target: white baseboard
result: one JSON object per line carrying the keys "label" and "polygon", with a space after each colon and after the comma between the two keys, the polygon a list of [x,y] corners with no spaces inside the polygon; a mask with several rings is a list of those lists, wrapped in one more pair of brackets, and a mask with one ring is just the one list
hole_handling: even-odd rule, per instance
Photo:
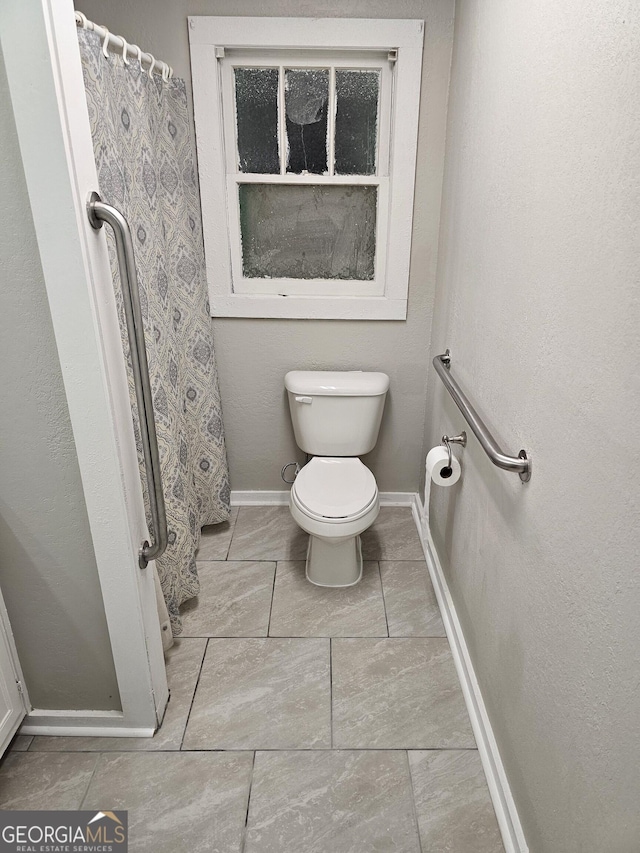
{"label": "white baseboard", "polygon": [[498,748],[476,676],[462,629],[448,585],[432,538],[419,495],[415,493],[412,508],[413,515],[423,547],[427,564],[439,606],[468,711],[501,833],[506,853],[525,853],[529,851]]}
{"label": "white baseboard", "polygon": [[289,501],[289,490],[267,491],[246,491],[232,490],[230,497],[231,506],[259,506],[288,505]]}
{"label": "white baseboard", "polygon": [[154,729],[150,727],[126,725],[122,712],[114,711],[53,710],[33,709],[24,720],[19,730],[20,735],[63,736],[113,737],[153,737]]}
{"label": "white baseboard", "polygon": [[[230,501],[232,506],[256,506],[289,505],[289,490],[264,491],[231,491],[231,497]],[[380,506],[413,506],[415,494],[411,492],[379,492]]]}
{"label": "white baseboard", "polygon": [[409,492],[379,492],[380,504],[382,506],[412,507],[414,503],[415,493]]}

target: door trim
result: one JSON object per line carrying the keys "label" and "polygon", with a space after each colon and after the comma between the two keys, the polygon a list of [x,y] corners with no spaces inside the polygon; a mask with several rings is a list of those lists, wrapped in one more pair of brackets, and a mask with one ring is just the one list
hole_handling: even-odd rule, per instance
{"label": "door trim", "polygon": [[0,645],[6,653],[11,667],[14,683],[6,685],[13,697],[7,697],[12,703],[11,711],[2,722],[3,733],[0,742],[0,756],[3,755],[25,716],[31,707],[24,678],[18,657],[14,639],[3,597],[0,590]]}

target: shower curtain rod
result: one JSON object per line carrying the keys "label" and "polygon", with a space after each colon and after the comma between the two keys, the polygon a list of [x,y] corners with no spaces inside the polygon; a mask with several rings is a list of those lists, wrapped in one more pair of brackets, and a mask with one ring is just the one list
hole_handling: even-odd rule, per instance
{"label": "shower curtain rod", "polygon": [[108,49],[121,52],[124,62],[128,64],[127,56],[138,59],[141,64],[145,62],[150,66],[146,69],[150,76],[154,72],[162,75],[165,81],[173,76],[173,68],[166,63],[155,59],[151,53],[143,53],[137,45],[129,43],[121,36],[113,34],[106,28],[91,21],[81,12],[75,11],[76,26],[93,31],[103,40],[103,52],[106,58]]}

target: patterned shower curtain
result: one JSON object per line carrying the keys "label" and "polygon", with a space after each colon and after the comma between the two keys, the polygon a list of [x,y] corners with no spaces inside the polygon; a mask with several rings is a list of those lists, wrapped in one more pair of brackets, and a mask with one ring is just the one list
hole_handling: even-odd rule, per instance
{"label": "patterned shower curtain", "polygon": [[[200,591],[194,555],[198,546],[201,526],[229,519],[229,480],[206,282],[200,208],[184,81],[174,78],[166,82],[156,73],[151,77],[132,59],[127,66],[120,55],[103,56],[101,40],[92,31],[78,30],[79,40],[101,199],[117,208],[126,216],[133,234],[169,530],[169,547],[156,564],[174,635],[181,632],[179,606]],[[129,366],[129,385],[142,482],[146,500],[146,482],[115,248],[110,229],[106,229],[125,357]]]}

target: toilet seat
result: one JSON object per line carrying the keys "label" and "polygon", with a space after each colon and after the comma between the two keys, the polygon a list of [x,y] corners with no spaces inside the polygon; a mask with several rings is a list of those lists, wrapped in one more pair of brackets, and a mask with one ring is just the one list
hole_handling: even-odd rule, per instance
{"label": "toilet seat", "polygon": [[296,478],[291,491],[291,499],[302,512],[310,518],[321,522],[338,524],[355,521],[368,513],[377,501],[378,493],[376,482],[372,472],[356,457],[314,457],[301,470]]}

